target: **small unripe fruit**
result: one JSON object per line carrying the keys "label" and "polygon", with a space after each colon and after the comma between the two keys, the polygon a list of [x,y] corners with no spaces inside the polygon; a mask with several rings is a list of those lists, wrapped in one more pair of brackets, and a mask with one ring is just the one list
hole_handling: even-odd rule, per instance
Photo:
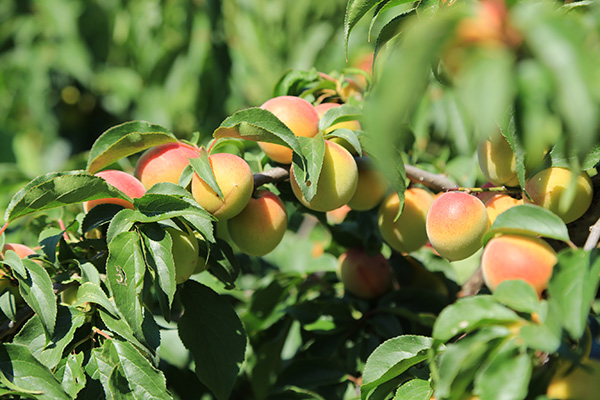
{"label": "small unripe fruit", "polygon": [[238,214],[247,204],[252,194],[254,182],[252,172],[246,161],[237,155],[226,153],[218,153],[209,156],[210,164],[216,181],[224,197],[222,198],[203,180],[195,173],[192,178],[191,186],[192,194],[196,201],[207,211],[219,220],[226,220]]}
{"label": "small unripe fruit", "polygon": [[273,250],[282,240],[287,228],[287,213],[284,205],[280,198],[275,194],[267,190],[260,190],[256,192],[255,197],[250,199],[245,208],[237,215],[228,220],[228,231],[231,238],[241,251],[249,255],[256,256],[262,256],[267,254]]}
{"label": "small unripe fruit", "polygon": [[508,280],[522,279],[533,287],[539,295],[546,289],[554,267],[557,261],[557,255],[550,245],[540,238],[517,235],[503,235],[490,240],[483,251],[481,264],[484,280],[489,289],[494,292],[501,282]]}
{"label": "small unripe fruit", "polygon": [[363,211],[369,210],[375,207],[382,201],[388,190],[389,186],[382,172],[376,169],[370,160],[366,157],[356,158],[358,170],[358,184],[354,195],[347,204],[352,210]]}
{"label": "small unripe fruit", "polygon": [[355,161],[351,154],[341,146],[335,143],[325,140],[325,152],[321,171],[317,184],[316,194],[310,202],[306,200],[302,192],[295,179],[293,165],[290,171],[290,184],[295,195],[303,205],[312,210],[324,212],[328,212],[347,204],[355,193],[358,182],[358,169]]}
{"label": "small unripe fruit", "polygon": [[398,219],[394,221],[399,209],[399,198],[397,193],[392,193],[387,196],[381,204],[378,213],[378,226],[382,237],[389,246],[398,251],[404,253],[409,253],[417,250],[426,244],[428,240],[426,229],[426,220],[428,211],[433,202],[433,197],[431,193],[421,188],[409,188],[404,193],[405,197],[404,206],[402,213]]}
{"label": "small unripe fruit", "polygon": [[374,256],[369,256],[362,248],[350,248],[338,258],[338,276],[344,286],[345,290],[357,297],[365,299],[372,299],[380,296],[387,292],[391,287],[392,277],[391,269],[389,263],[381,253]]}
{"label": "small unripe fruit", "polygon": [[148,190],[156,183],[168,182],[177,184],[182,173],[185,168],[189,163],[189,158],[199,158],[199,148],[182,142],[175,142],[156,146],[146,150],[138,160],[135,167],[134,174]]}
{"label": "small unripe fruit", "polygon": [[482,247],[482,239],[491,224],[484,204],[476,197],[463,192],[446,192],[438,197],[432,204],[427,216],[426,223],[427,234],[433,248],[443,257],[451,261],[464,259],[472,255]]}
{"label": "small unripe fruit", "polygon": [[[262,104],[260,108],[270,111],[278,118],[297,136],[310,137],[314,137],[318,132],[319,117],[315,108],[311,103],[302,98],[294,96],[279,96],[271,99]],[[292,150],[284,146],[276,144],[264,142],[259,142],[259,145],[263,152],[273,161],[284,164],[290,164],[292,161]]]}
{"label": "small unripe fruit", "polygon": [[172,252],[175,268],[175,280],[177,284],[183,283],[193,274],[196,269],[199,257],[199,245],[198,240],[190,229],[187,226],[185,232],[172,227],[167,227],[165,230],[169,233],[172,239]]}
{"label": "small unripe fruit", "polygon": [[521,199],[516,199],[506,194],[495,194],[488,199],[485,203],[485,205],[491,224],[494,222],[498,215],[510,208],[524,203]]}
{"label": "small unripe fruit", "polygon": [[478,159],[481,170],[484,176],[496,186],[508,185],[506,186],[517,186],[519,182],[517,174],[516,161],[515,155],[509,144],[501,134],[498,134],[487,140],[481,140],[478,147]]}
{"label": "small unripe fruit", "polygon": [[[125,172],[118,170],[105,170],[94,174],[97,176],[101,177],[108,183],[116,188],[131,198],[137,198],[141,197],[145,194],[146,189],[142,183],[135,177]],[[114,204],[123,206],[125,208],[133,209],[133,204],[127,200],[115,198],[107,198],[88,201],[83,203],[84,212],[88,212],[94,207],[100,204]]]}
{"label": "small unripe fruit", "polygon": [[[574,221],[583,215],[591,205],[593,194],[593,186],[590,178],[586,172],[582,172],[577,175],[568,169],[559,167],[550,167],[537,173],[526,182],[525,189],[531,198],[531,202],[526,196],[524,201],[533,203],[551,211],[557,215],[566,223]],[[576,190],[573,203],[567,210],[563,210],[560,203],[562,195],[567,189],[575,177],[576,181]]]}

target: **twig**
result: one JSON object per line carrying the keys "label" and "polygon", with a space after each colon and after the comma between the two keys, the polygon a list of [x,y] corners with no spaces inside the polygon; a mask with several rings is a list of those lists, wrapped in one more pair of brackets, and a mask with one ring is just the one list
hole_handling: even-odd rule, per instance
{"label": "twig", "polygon": [[484,283],[483,275],[481,267],[478,267],[473,274],[462,286],[460,291],[458,292],[457,297],[460,298],[474,295],[478,293],[481,289],[483,287]]}
{"label": "twig", "polygon": [[600,219],[598,219],[595,224],[590,227],[590,232],[586,241],[583,247],[584,250],[587,251],[594,249],[598,244],[600,240]]}
{"label": "twig", "polygon": [[254,175],[254,187],[257,188],[267,183],[275,183],[283,181],[289,178],[289,169],[281,167],[276,167],[269,170],[255,174]]}
{"label": "twig", "polygon": [[440,174],[435,174],[421,169],[411,165],[406,164],[405,167],[406,176],[414,183],[420,183],[436,191],[444,191],[457,188],[458,186],[444,175]]}

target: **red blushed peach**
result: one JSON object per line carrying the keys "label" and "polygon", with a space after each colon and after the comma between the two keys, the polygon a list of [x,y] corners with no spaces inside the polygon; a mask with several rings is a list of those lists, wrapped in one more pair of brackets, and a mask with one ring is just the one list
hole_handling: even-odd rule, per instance
{"label": "red blushed peach", "polygon": [[271,252],[282,240],[287,228],[287,213],[284,205],[280,198],[275,194],[267,190],[260,190],[256,192],[255,197],[251,198],[245,208],[237,215],[228,220],[228,230],[231,238],[241,251],[249,255],[256,256],[262,256]]}
{"label": "red blushed peach", "polygon": [[246,205],[250,199],[252,194],[254,183],[252,171],[246,161],[237,155],[226,153],[217,153],[209,156],[210,164],[216,181],[224,197],[222,198],[203,180],[196,174],[193,175],[191,185],[192,194],[196,201],[207,211],[219,220],[226,220],[238,214]]}
{"label": "red blushed peach", "polygon": [[354,195],[347,204],[351,209],[359,211],[364,211],[372,209],[378,205],[383,199],[388,191],[389,185],[382,172],[376,169],[368,157],[361,157],[356,159],[356,163],[358,168],[358,184]]}
{"label": "red blushed peach", "polygon": [[409,253],[417,250],[426,244],[428,240],[425,224],[428,211],[433,201],[432,194],[424,189],[415,187],[407,189],[404,194],[405,198],[403,211],[399,218],[394,221],[398,212],[399,206],[399,198],[397,193],[392,193],[386,197],[379,207],[378,216],[378,226],[382,237],[389,246],[398,251],[404,253]]}
{"label": "red blushed peach", "polygon": [[25,258],[31,255],[38,254],[34,250],[27,246],[22,244],[14,243],[6,243],[3,247],[0,253],[0,260],[4,258],[4,253],[9,250],[13,251],[21,258]]}
{"label": "red blushed peach", "polygon": [[[128,196],[133,199],[141,197],[145,194],[146,190],[145,186],[135,177],[125,172],[117,170],[105,170],[94,174],[97,176],[101,177],[108,183],[116,188]],[[94,207],[100,204],[114,204],[124,206],[122,207],[133,209],[133,204],[126,200],[115,198],[107,198],[88,201],[83,203],[84,212],[88,212]]]}
{"label": "red blushed peach", "polygon": [[189,163],[189,158],[199,158],[199,148],[180,142],[176,142],[156,146],[146,150],[138,160],[135,167],[134,174],[148,190],[156,183],[168,182],[177,184],[184,169]]}
{"label": "red blushed peach", "polygon": [[426,224],[427,235],[434,249],[443,257],[451,261],[464,259],[472,255],[482,247],[482,239],[491,224],[484,204],[476,197],[463,192],[446,192],[438,197],[431,206],[427,215]]}
{"label": "red blushed peach", "polygon": [[358,297],[365,299],[372,299],[380,296],[384,294],[390,289],[392,281],[392,275],[389,263],[381,253],[374,256],[369,256],[362,248],[350,248],[338,258],[338,276],[343,284],[346,291]]}
{"label": "red blushed peach", "polygon": [[[271,112],[283,122],[296,136],[313,137],[318,133],[318,129],[319,117],[315,108],[311,103],[302,98],[294,96],[279,96],[266,101],[260,107]],[[284,164],[290,164],[292,161],[292,150],[284,146],[271,143],[259,142],[258,144],[264,153],[273,161]]]}
{"label": "red blushed peach", "polygon": [[343,147],[326,139],[325,144],[325,151],[321,173],[319,177],[315,196],[309,201],[306,200],[302,192],[295,179],[293,165],[290,171],[290,182],[293,192],[297,198],[303,205],[312,210],[324,212],[328,212],[347,204],[355,193],[358,182],[358,169],[355,161],[351,154]]}
{"label": "red blushed peach", "polygon": [[540,238],[517,235],[503,235],[490,240],[483,251],[481,264],[484,280],[489,289],[494,292],[500,283],[507,280],[521,279],[530,284],[539,295],[545,290],[552,274],[553,268],[557,261],[557,255],[550,245]]}
{"label": "red blushed peach", "polygon": [[485,202],[486,211],[487,210],[491,225],[494,222],[498,215],[510,208],[524,203],[521,199],[516,199],[506,194],[495,194]]}

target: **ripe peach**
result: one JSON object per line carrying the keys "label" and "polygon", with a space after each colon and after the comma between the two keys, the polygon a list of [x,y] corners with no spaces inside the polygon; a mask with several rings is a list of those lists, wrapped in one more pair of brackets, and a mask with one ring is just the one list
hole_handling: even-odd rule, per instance
{"label": "ripe peach", "polygon": [[287,228],[287,213],[284,205],[280,198],[275,194],[267,190],[259,190],[255,193],[255,197],[251,198],[245,208],[237,215],[228,220],[228,228],[229,234],[232,240],[242,252],[254,256],[262,256],[272,251],[282,240]]}
{"label": "ripe peach", "polygon": [[[566,223],[572,222],[582,216],[591,205],[593,194],[593,186],[590,178],[586,172],[582,171],[577,175],[569,169],[558,167],[550,167],[537,173],[526,182],[525,187],[526,192],[531,196],[531,201],[525,197],[525,201],[533,203],[551,211],[557,215]],[[576,179],[576,191],[573,202],[569,208],[565,210],[561,205],[561,197],[570,184],[572,179]]]}
{"label": "ripe peach", "polygon": [[199,148],[182,142],[175,142],[156,146],[146,150],[138,160],[134,170],[134,176],[138,178],[147,189],[150,189],[154,184],[163,182],[178,183],[180,176],[184,169],[189,163],[189,158],[199,158]]}
{"label": "ripe peach", "polygon": [[433,197],[431,193],[422,188],[414,187],[406,190],[404,194],[405,198],[404,207],[402,213],[399,218],[395,221],[394,220],[398,212],[399,204],[399,198],[397,193],[392,193],[388,195],[380,205],[378,213],[378,224],[381,235],[388,245],[394,249],[403,253],[409,253],[417,250],[426,244],[428,240],[426,229],[426,219],[428,211],[433,202]]}
{"label": "ripe peach", "polygon": [[557,255],[550,245],[540,238],[517,235],[504,235],[491,239],[485,247],[482,256],[481,265],[485,283],[492,292],[496,290],[499,284],[506,280],[522,279],[531,285],[539,295],[545,290],[552,274],[553,268],[557,261]]}
{"label": "ripe peach", "polygon": [[366,299],[372,299],[380,296],[387,292],[391,286],[392,278],[391,268],[387,259],[381,253],[374,256],[368,255],[364,249],[358,248],[350,248],[338,258],[338,277],[343,284],[346,291],[358,297]]}
{"label": "ripe peach", "polygon": [[354,195],[348,203],[353,210],[362,211],[369,210],[377,206],[383,199],[388,191],[389,185],[382,172],[376,169],[368,157],[361,157],[355,160],[358,168],[358,183],[356,191]]}
{"label": "ripe peach", "polygon": [[343,222],[347,215],[351,210],[351,208],[346,204],[342,206],[326,213],[326,219],[329,224],[340,224]]}
{"label": "ripe peach", "polygon": [[519,184],[517,172],[515,155],[507,140],[499,133],[487,139],[483,139],[479,142],[477,154],[480,167],[483,174],[490,182],[497,186],[516,186]]}
{"label": "ripe peach", "polygon": [[301,191],[295,179],[293,165],[290,171],[290,181],[292,189],[295,195],[302,204],[308,208],[317,211],[328,212],[347,204],[355,193],[358,182],[358,169],[355,161],[351,154],[341,146],[326,139],[325,144],[325,153],[321,172],[317,184],[316,194],[310,202],[307,201]]}
{"label": "ripe peach", "polygon": [[11,250],[15,252],[20,258],[25,258],[31,255],[38,254],[28,246],[22,244],[16,243],[6,243],[3,247],[0,253],[0,260],[2,260],[6,251]]}
{"label": "ripe peach", "polygon": [[[279,96],[271,99],[262,104],[261,108],[269,111],[281,120],[296,136],[313,137],[318,133],[318,129],[319,117],[315,108],[311,103],[302,98],[294,96]],[[258,144],[264,153],[273,161],[284,164],[290,164],[292,161],[292,150],[284,146],[271,143],[259,142]]]}
{"label": "ripe peach", "polygon": [[170,235],[172,239],[172,251],[175,268],[175,279],[177,284],[185,282],[194,272],[197,266],[199,257],[199,245],[198,240],[190,229],[186,226],[186,232],[172,227],[168,227],[165,229]]}
{"label": "ripe peach", "polygon": [[219,220],[226,220],[238,214],[247,204],[252,194],[254,182],[252,172],[246,161],[237,155],[226,153],[217,153],[209,156],[210,164],[217,183],[224,197],[222,198],[203,180],[196,174],[193,175],[191,185],[192,194],[196,201],[207,211]]}
{"label": "ripe peach", "polygon": [[[97,176],[101,177],[108,183],[118,189],[131,198],[137,198],[141,197],[145,194],[146,189],[142,183],[135,177],[125,172],[118,170],[105,170],[94,174]],[[86,213],[98,204],[116,204],[127,208],[133,209],[133,204],[126,200],[115,198],[107,198],[88,201],[83,203],[83,208]]]}
{"label": "ripe peach", "polygon": [[491,224],[484,204],[476,197],[463,192],[446,192],[438,197],[431,206],[427,215],[426,224],[427,235],[434,249],[443,257],[451,261],[464,259],[472,255],[482,247],[482,239]]}
{"label": "ripe peach", "polygon": [[498,215],[510,208],[514,206],[519,205],[523,203],[523,201],[519,199],[516,199],[506,194],[502,193],[496,193],[485,202],[485,206],[490,220],[490,225],[494,222]]}

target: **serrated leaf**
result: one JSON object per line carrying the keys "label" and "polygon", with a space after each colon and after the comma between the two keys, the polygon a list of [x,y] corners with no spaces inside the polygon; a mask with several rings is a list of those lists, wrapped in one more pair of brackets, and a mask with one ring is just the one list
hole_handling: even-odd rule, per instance
{"label": "serrated leaf", "polygon": [[85,233],[91,230],[98,228],[103,225],[111,222],[114,217],[119,211],[123,210],[122,205],[108,204],[99,204],[95,206],[85,214],[81,226],[81,230]]}
{"label": "serrated leaf", "polygon": [[357,154],[362,154],[362,149],[359,138],[360,133],[349,129],[343,128],[333,130],[325,135],[325,139],[338,138],[343,139],[350,144],[356,153]]}
{"label": "serrated leaf", "polygon": [[338,107],[333,107],[327,110],[323,116],[319,120],[319,130],[324,131],[328,128],[338,123],[349,121],[354,121],[359,119],[362,114],[361,110],[357,107],[348,104],[344,104]]}
{"label": "serrated leaf", "polygon": [[154,146],[167,143],[176,142],[177,138],[165,128],[161,126],[143,121],[133,121],[115,126],[104,132],[94,143],[90,151],[88,159],[87,169],[90,173],[94,173],[111,164],[123,158]]}
{"label": "serrated leaf", "polygon": [[306,201],[310,202],[315,195],[318,187],[318,183],[322,167],[326,149],[326,145],[324,139],[323,134],[319,133],[314,138],[302,137],[297,137],[301,146],[302,158],[293,155],[292,167],[294,178],[300,189]]}
{"label": "serrated leaf", "polygon": [[86,303],[93,303],[98,305],[102,307],[111,314],[116,317],[119,315],[115,307],[108,297],[99,285],[99,284],[91,282],[85,282],[78,287],[77,294],[77,298],[75,306],[80,306]]}
{"label": "serrated leaf", "polygon": [[92,175],[84,171],[71,171],[67,172],[53,172],[35,178],[13,196],[5,212],[5,220],[9,222],[15,219],[32,213],[73,204],[77,204],[91,200],[107,198],[117,198],[132,201],[129,197],[106,182],[103,178]]}
{"label": "serrated leaf", "polygon": [[55,378],[51,371],[34,357],[26,346],[12,343],[2,343],[0,346],[0,370],[11,383],[25,390],[39,392],[43,393],[35,395],[37,399],[46,400],[68,400],[72,398],[63,390],[60,382]]}
{"label": "serrated leaf", "polygon": [[41,266],[35,262],[24,258],[23,262],[29,275],[24,279],[19,276],[19,291],[24,300],[39,317],[46,334],[48,338],[52,338],[54,335],[57,313],[57,306],[52,281],[47,271]]}
{"label": "serrated leaf", "polygon": [[230,245],[226,241],[217,238],[215,243],[210,243],[210,252],[201,246],[200,251],[200,255],[205,259],[206,259],[209,266],[208,271],[226,285],[227,290],[235,288],[235,282],[241,270],[241,268]]}
{"label": "serrated leaf", "polygon": [[9,266],[12,270],[15,277],[19,277],[23,278],[23,279],[27,277],[27,271],[24,265],[23,260],[19,257],[15,251],[11,250],[7,250],[4,254],[4,258],[1,262]]}
{"label": "serrated leaf", "polygon": [[48,340],[43,326],[38,315],[35,315],[28,321],[14,338],[13,343],[27,346],[35,357],[43,364],[50,369],[54,369],[59,363],[63,355],[64,350],[74,337],[76,331],[85,321],[85,315],[76,309],[63,306],[59,306],[58,311],[54,335]]}
{"label": "serrated leaf", "polygon": [[144,336],[142,332],[143,314],[143,309],[140,298],[146,266],[143,256],[140,237],[137,232],[122,232],[115,237],[109,244],[109,253],[106,268],[107,283],[114,299],[114,302],[120,314],[134,331],[135,335],[141,340]]}
{"label": "serrated leaf", "polygon": [[199,283],[189,280],[182,286],[181,299],[185,311],[179,322],[179,334],[183,343],[191,352],[195,362],[196,373],[201,382],[208,387],[218,400],[228,399],[244,359],[246,344],[246,335],[240,320],[232,306],[222,297],[209,288]]}
{"label": "serrated leaf", "polygon": [[540,303],[538,295],[534,288],[529,284],[522,280],[511,280],[507,281],[501,282],[493,294],[493,297],[499,302],[507,306],[516,311],[529,313],[538,312],[540,307]]}
{"label": "serrated leaf", "polygon": [[540,236],[567,242],[569,241],[569,234],[565,223],[554,213],[539,206],[528,204],[524,204],[509,208],[498,216],[483,238],[484,245],[497,234],[515,234],[533,236]]}
{"label": "serrated leaf", "polygon": [[59,380],[61,380],[63,389],[73,398],[76,398],[78,393],[86,386],[86,376],[82,366],[84,359],[84,352],[80,352],[76,354],[70,354],[68,355],[64,364],[55,374]]}
{"label": "serrated leaf", "polygon": [[145,351],[148,357],[153,356],[149,349],[136,338],[132,329],[125,320],[114,317],[100,309],[99,314],[102,321],[106,326],[109,331],[114,333],[136,346],[139,350]]}
{"label": "serrated leaf", "polygon": [[433,389],[432,389],[429,381],[421,379],[412,379],[401,386],[396,392],[393,400],[430,400],[433,393]]}
{"label": "serrated leaf", "polygon": [[569,249],[558,253],[558,264],[554,266],[554,270],[548,288],[551,303],[556,305],[564,328],[575,340],[582,337],[585,329],[592,302],[595,297],[600,279],[600,250],[585,251],[581,249]]}
{"label": "serrated leaf", "polygon": [[315,68],[308,71],[293,69],[285,72],[275,85],[273,92],[273,97],[288,95],[299,95],[307,87],[311,84],[318,82],[320,77],[318,72]]}
{"label": "serrated leaf", "polygon": [[0,309],[4,315],[12,321],[16,321],[17,306],[16,301],[16,297],[12,291],[7,287],[0,295]]}
{"label": "serrated leaf", "polygon": [[396,377],[411,367],[429,358],[428,351],[432,347],[433,339],[428,337],[411,335],[405,335],[399,337],[387,340],[378,347],[373,352],[367,360],[363,373],[363,383],[361,386],[361,398],[366,399],[371,391],[378,386]]}
{"label": "serrated leaf", "polygon": [[[408,16],[409,17],[412,16],[416,13],[417,7],[404,11],[385,24],[381,29],[379,33],[375,42],[374,55],[374,60],[375,60],[379,52],[385,44],[398,36],[402,33],[401,29]],[[399,3],[405,4],[411,2],[410,0],[403,0]]]}
{"label": "serrated leaf", "polygon": [[378,4],[384,0],[348,0],[345,16],[344,23],[344,35],[346,54],[348,50],[348,46],[349,36],[352,30],[361,19],[371,10]]}
{"label": "serrated leaf", "polygon": [[468,332],[486,325],[503,324],[507,324],[519,321],[520,317],[513,311],[498,302],[490,295],[480,295],[471,297],[461,298],[453,304],[445,308],[439,315],[435,323],[433,330],[433,337],[444,342],[445,342],[460,333]]}
{"label": "serrated leaf", "polygon": [[192,167],[194,171],[199,177],[202,180],[215,192],[223,200],[223,194],[216,180],[209,157],[208,153],[204,147],[202,147],[199,152],[199,158],[190,158],[189,160]]}
{"label": "serrated leaf", "polygon": [[84,284],[87,282],[90,282],[96,285],[100,286],[100,275],[95,265],[90,262],[85,262],[87,263],[80,264],[79,267],[81,271],[81,283]]}
{"label": "serrated leaf", "polygon": [[301,153],[300,145],[295,135],[285,124],[269,111],[256,107],[238,111],[231,116],[225,119],[213,134],[216,139],[227,137],[266,142],[282,145],[292,149],[294,153],[299,154]]}

